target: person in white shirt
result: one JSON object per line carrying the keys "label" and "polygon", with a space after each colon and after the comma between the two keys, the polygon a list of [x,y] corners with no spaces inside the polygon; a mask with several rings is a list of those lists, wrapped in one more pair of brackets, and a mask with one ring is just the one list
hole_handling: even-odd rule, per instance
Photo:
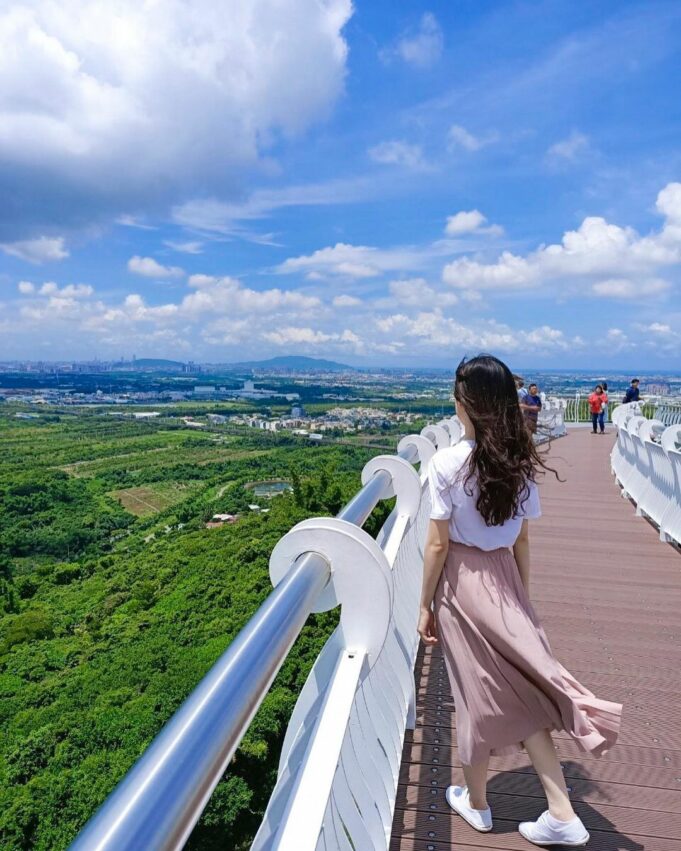
{"label": "person in white shirt", "polygon": [[526,839],[538,845],[584,846],[590,836],[572,807],[561,768],[550,734],[552,730],[566,730],[582,748],[599,757],[616,742],[622,706],[596,698],[556,660],[529,597],[530,558],[528,526],[541,512],[536,478],[547,469],[525,424],[512,374],[502,361],[486,354],[458,364],[455,383],[456,412],[465,429],[461,442],[435,453],[428,470],[431,516],[425,551],[421,606],[418,630],[425,645],[441,643],[456,709],[457,744],[467,786],[450,786],[445,794],[449,805],[479,831],[492,830],[492,816],[485,797],[489,757],[527,750],[547,795],[548,809],[534,822],[521,822],[519,830]]}

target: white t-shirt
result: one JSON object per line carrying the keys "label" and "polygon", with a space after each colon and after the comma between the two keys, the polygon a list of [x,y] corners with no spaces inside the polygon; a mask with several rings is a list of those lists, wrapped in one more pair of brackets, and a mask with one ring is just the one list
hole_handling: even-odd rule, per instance
{"label": "white t-shirt", "polygon": [[535,519],[541,516],[539,496],[536,483],[528,482],[529,493],[525,502],[520,507],[518,514],[500,525],[488,527],[476,507],[478,490],[474,480],[466,486],[471,493],[470,497],[465,491],[464,482],[466,475],[467,460],[475,444],[473,440],[463,439],[454,446],[438,451],[430,461],[428,474],[431,503],[430,519],[449,520],[449,539],[487,551],[505,547],[512,547],[520,532],[523,519]]}

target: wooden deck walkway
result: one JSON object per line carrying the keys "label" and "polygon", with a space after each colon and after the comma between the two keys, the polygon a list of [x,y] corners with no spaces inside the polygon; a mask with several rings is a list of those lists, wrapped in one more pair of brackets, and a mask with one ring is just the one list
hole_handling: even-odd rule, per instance
{"label": "wooden deck walkway", "polygon": [[[544,517],[532,524],[532,596],[558,659],[598,696],[624,703],[623,721],[619,743],[600,761],[582,753],[565,733],[553,734],[576,809],[592,835],[588,848],[594,851],[681,851],[681,554],[659,541],[657,531],[643,519],[634,517],[634,506],[620,497],[608,464],[614,435],[594,436],[586,429],[576,429],[554,443],[550,454],[565,483],[547,477],[541,489]],[[448,784],[464,782],[455,742],[454,709],[439,647],[424,653],[422,646],[417,664],[417,729],[406,734],[390,851],[438,851],[488,849],[511,851],[533,848],[517,832],[518,821],[536,818],[545,807],[539,782],[525,755],[491,759],[489,798],[495,822],[491,834],[478,834],[448,808],[443,795]]]}

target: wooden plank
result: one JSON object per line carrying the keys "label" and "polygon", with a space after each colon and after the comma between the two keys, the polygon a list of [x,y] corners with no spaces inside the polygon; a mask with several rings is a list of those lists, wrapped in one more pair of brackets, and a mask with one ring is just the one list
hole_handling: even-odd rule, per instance
{"label": "wooden plank", "polygon": [[[621,498],[608,463],[614,436],[593,439],[588,430],[578,429],[554,444],[550,457],[566,483],[547,477],[541,486],[543,517],[532,525],[532,596],[557,658],[598,696],[624,703],[621,738],[602,760],[595,760],[561,730],[553,735],[575,806],[591,833],[591,851],[681,851],[681,553],[661,542],[651,523],[635,517],[632,503]],[[488,792],[496,824],[491,834],[479,834],[448,809],[443,795],[448,784],[464,782],[455,739],[456,716],[440,648],[421,648],[417,662],[417,729],[406,734],[390,850],[395,851],[440,851],[486,849],[517,851],[530,847],[517,832],[518,821],[536,817],[545,807],[541,786],[525,754],[491,758]]]}

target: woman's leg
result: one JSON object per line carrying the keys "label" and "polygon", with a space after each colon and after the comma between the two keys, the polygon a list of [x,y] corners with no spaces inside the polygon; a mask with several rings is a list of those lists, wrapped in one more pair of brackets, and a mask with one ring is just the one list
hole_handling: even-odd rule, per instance
{"label": "woman's leg", "polygon": [[598,414],[592,412],[591,416],[593,433],[597,433],[597,424]]}
{"label": "woman's leg", "polygon": [[489,757],[482,762],[471,765],[464,765],[463,770],[469,794],[470,805],[475,809],[485,810],[488,806],[486,796],[486,789],[489,759]]}
{"label": "woman's leg", "polygon": [[560,762],[556,753],[550,733],[547,729],[538,731],[528,738],[523,743],[542,784],[548,801],[549,811],[553,817],[561,821],[570,821],[575,815],[569,797]]}

